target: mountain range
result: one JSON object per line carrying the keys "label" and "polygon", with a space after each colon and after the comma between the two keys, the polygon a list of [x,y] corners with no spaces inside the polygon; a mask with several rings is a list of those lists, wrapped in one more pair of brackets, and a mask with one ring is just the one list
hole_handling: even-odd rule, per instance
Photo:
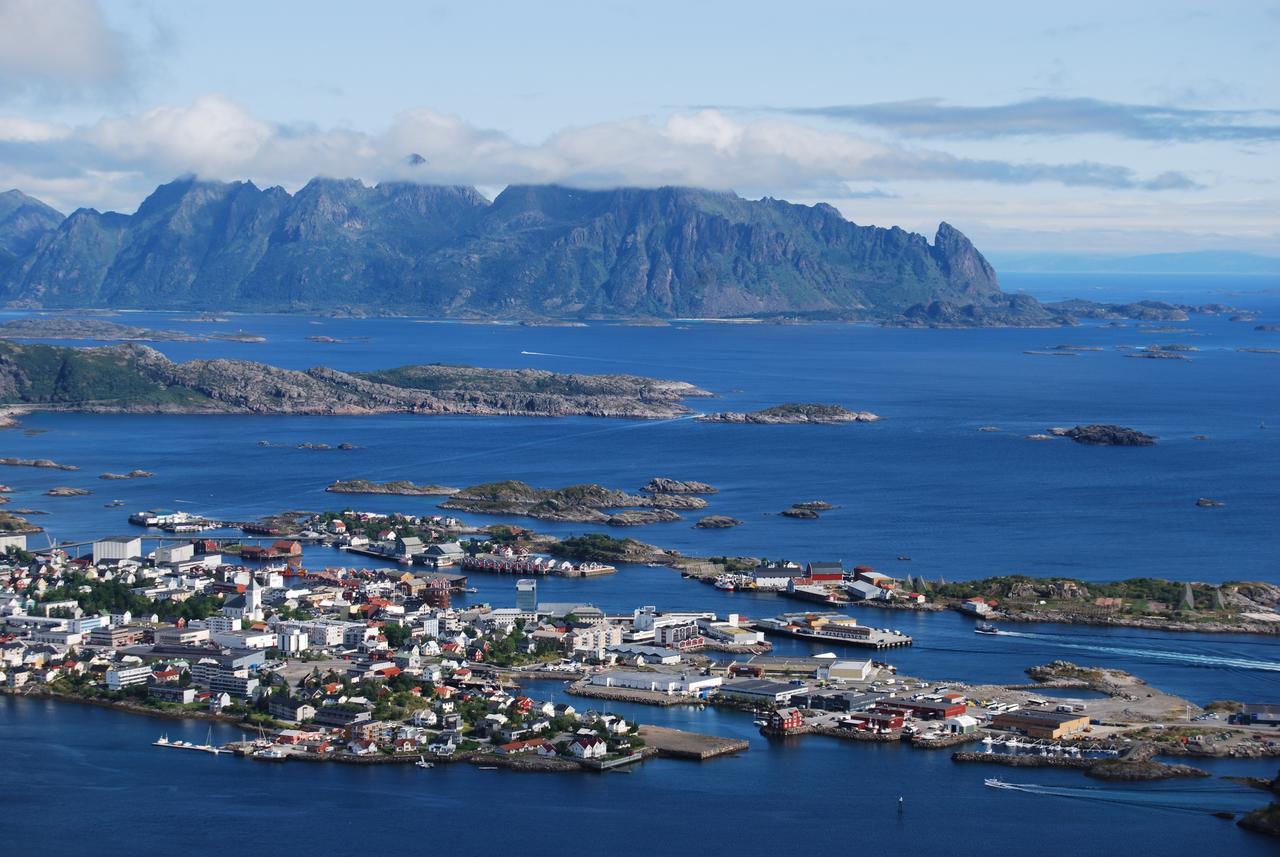
{"label": "mountain range", "polygon": [[66,217],[18,190],[0,194],[0,304],[19,307],[287,311],[536,319],[724,317],[777,317],[882,320],[936,316],[964,319],[964,323],[1053,323],[1054,315],[1033,299],[1001,293],[994,269],[961,232],[942,222],[933,240],[903,230],[855,225],[828,204],[805,206],[772,199],[748,200],[731,193],[676,187],[590,191],[557,186],[510,186],[490,202],[474,188],[316,178],[297,191],[184,178],[159,186],[132,215],[81,208]]}

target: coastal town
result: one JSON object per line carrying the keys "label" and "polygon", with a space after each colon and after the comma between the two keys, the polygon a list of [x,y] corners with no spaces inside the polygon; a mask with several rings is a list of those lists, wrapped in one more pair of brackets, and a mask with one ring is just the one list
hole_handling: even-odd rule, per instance
{"label": "coastal town", "polygon": [[[609,770],[659,755],[704,759],[744,752],[745,741],[645,725],[607,711],[611,703],[739,709],[768,737],[820,735],[856,741],[901,741],[921,749],[955,748],[955,761],[1081,768],[1092,775],[1139,779],[1203,775],[1197,768],[1154,761],[1153,755],[1280,756],[1280,707],[1261,700],[1200,706],[1156,690],[1125,674],[1059,663],[1035,668],[1023,685],[969,684],[901,675],[877,653],[913,643],[911,636],[832,610],[833,593],[872,604],[920,605],[924,583],[833,562],[771,563],[710,578],[715,587],[754,587],[822,605],[763,618],[638,604],[629,612],[609,613],[589,603],[546,601],[538,595],[542,577],[617,574],[615,565],[530,552],[513,546],[510,531],[475,530],[452,518],[346,511],[311,515],[292,535],[277,535],[277,521],[245,525],[242,540],[204,536],[200,520],[153,510],[129,516],[145,532],[59,545],[24,533],[0,536],[0,683],[8,693],[70,700],[159,716],[210,718],[243,726],[243,740],[220,746],[157,737],[155,747],[235,754],[256,760],[434,764],[460,761],[527,770]],[[334,546],[356,557],[384,559],[383,567],[306,569],[303,542]],[[986,599],[962,599],[956,608],[974,615],[976,633],[997,633]],[[469,576],[497,578],[503,604],[473,603]],[[800,656],[774,653],[777,639],[805,640],[832,651]]]}

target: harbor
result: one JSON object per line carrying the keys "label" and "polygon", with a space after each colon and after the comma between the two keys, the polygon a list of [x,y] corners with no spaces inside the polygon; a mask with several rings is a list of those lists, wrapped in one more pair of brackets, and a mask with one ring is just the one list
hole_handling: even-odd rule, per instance
{"label": "harbor", "polygon": [[843,645],[876,649],[888,649],[912,645],[913,639],[903,632],[860,625],[855,618],[839,613],[789,613],[774,618],[757,620],[753,626],[767,634],[789,636],[817,642],[836,643]]}

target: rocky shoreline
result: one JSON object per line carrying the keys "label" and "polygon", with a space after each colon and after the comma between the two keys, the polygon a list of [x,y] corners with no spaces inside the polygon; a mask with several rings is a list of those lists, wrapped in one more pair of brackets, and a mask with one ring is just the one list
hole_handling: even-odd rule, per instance
{"label": "rocky shoreline", "polygon": [[678,512],[706,508],[707,501],[690,493],[677,494],[658,493],[634,495],[595,484],[576,485],[558,489],[536,488],[519,481],[511,480],[472,486],[453,493],[439,508],[479,514],[513,515],[560,522],[597,523],[615,526],[626,526],[682,520]]}
{"label": "rocky shoreline", "polygon": [[461,489],[452,487],[432,484],[418,484],[405,480],[399,480],[387,482],[376,482],[360,479],[338,480],[326,487],[326,492],[349,494],[371,494],[414,496],[447,496],[459,493]]}
{"label": "rocky shoreline", "polygon": [[[494,416],[584,416],[641,419],[666,419],[691,413],[683,400],[712,394],[686,382],[625,375],[561,374],[538,370],[490,369],[436,364],[408,366],[371,372],[349,373],[323,367],[300,371],[240,360],[193,360],[177,364],[154,349],[140,345],[77,348],[0,342],[0,405],[92,413],[191,413],[341,415],[392,414]],[[77,383],[54,399],[48,392],[59,375],[77,378]]]}
{"label": "rocky shoreline", "polygon": [[704,414],[695,418],[697,422],[770,425],[793,424],[832,424],[879,421],[881,417],[868,411],[851,411],[840,406],[820,403],[789,403],[751,412],[719,412]]}

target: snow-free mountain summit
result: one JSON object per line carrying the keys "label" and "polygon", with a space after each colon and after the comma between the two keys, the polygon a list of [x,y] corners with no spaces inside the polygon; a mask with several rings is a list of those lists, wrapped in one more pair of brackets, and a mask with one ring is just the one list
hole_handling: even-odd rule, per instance
{"label": "snow-free mountain summit", "polygon": [[964,235],[944,222],[933,240],[899,229],[855,225],[829,205],[805,206],[772,199],[748,200],[731,193],[676,187],[595,191],[555,186],[510,186],[491,202],[471,187],[315,179],[294,194],[245,182],[214,182],[185,178],[160,186],[130,215],[81,208],[65,218],[17,191],[2,196],[17,215],[0,219],[0,303],[22,306],[396,313],[480,318],[791,317],[887,320],[931,304],[971,308],[969,316],[1027,323],[1046,315],[1035,301],[1016,301],[999,290],[994,270]]}

